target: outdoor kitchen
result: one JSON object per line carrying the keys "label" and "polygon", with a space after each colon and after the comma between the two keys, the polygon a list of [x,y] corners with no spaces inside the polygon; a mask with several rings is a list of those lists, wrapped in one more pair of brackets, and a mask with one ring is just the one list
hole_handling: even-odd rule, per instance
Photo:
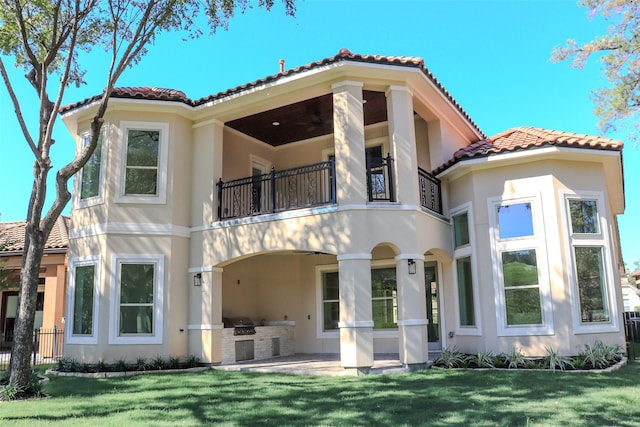
{"label": "outdoor kitchen", "polygon": [[224,328],[222,332],[222,364],[228,364],[248,360],[259,360],[282,356],[287,356],[295,354],[295,321],[272,321],[262,320],[256,324],[247,317],[238,317],[234,318],[223,318]]}

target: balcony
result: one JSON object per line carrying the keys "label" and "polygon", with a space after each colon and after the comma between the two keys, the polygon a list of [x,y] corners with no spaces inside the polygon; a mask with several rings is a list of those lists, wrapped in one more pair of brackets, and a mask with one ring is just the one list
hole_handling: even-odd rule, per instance
{"label": "balcony", "polygon": [[[223,220],[275,213],[298,209],[336,204],[336,182],[335,163],[333,159],[323,162],[281,170],[272,169],[269,173],[224,182],[221,178],[217,184],[218,196],[218,220]],[[388,156],[383,158],[367,159],[367,181],[368,201],[373,202],[394,202],[393,159]],[[440,189],[440,181],[424,170],[419,169],[420,200],[422,207],[442,215]]]}

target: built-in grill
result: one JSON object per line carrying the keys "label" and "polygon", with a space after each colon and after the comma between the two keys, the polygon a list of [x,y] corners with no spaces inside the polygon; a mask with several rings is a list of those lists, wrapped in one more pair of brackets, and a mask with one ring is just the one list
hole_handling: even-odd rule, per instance
{"label": "built-in grill", "polygon": [[251,335],[256,334],[255,326],[249,317],[236,317],[234,318],[223,318],[224,328],[234,328],[234,336]]}

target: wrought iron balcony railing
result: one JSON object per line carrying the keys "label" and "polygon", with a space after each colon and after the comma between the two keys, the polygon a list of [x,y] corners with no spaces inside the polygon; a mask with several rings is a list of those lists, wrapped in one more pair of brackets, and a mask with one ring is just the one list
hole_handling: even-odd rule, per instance
{"label": "wrought iron balcony railing", "polygon": [[335,166],[333,160],[323,162],[277,171],[273,168],[270,173],[243,178],[225,182],[220,179],[218,183],[218,220],[244,217],[336,203],[335,176]]}
{"label": "wrought iron balcony railing", "polygon": [[418,167],[419,187],[420,200],[421,206],[439,214],[442,215],[441,181],[426,171]]}

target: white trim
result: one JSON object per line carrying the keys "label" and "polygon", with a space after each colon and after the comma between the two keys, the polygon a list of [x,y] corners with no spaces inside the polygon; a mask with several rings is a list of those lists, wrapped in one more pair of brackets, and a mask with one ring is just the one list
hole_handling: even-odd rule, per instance
{"label": "white trim", "polygon": [[[166,204],[167,194],[168,172],[168,156],[170,133],[169,123],[163,122],[156,122],[122,121],[118,130],[120,147],[119,147],[116,165],[117,173],[117,187],[115,199],[116,203]],[[157,175],[157,195],[125,195],[125,189],[126,167],[128,136],[128,130],[144,130],[159,131]]]}
{"label": "white trim", "polygon": [[410,89],[409,87],[400,85],[389,85],[385,91],[385,96],[388,97],[391,92],[402,92],[406,93],[410,96],[413,97],[413,93]]}
{"label": "white trim", "polygon": [[221,330],[224,328],[224,324],[220,323],[221,324],[188,324],[187,327],[188,330]]}
{"label": "white trim", "polygon": [[[453,285],[454,291],[455,325],[455,334],[462,336],[482,336],[482,315],[480,301],[480,292],[478,279],[477,256],[475,245],[475,223],[472,202],[467,202],[457,206],[450,210],[450,220],[453,246],[455,246],[455,231],[453,225],[453,217],[465,213],[467,214],[469,240],[469,244],[454,249],[452,268]],[[470,257],[471,267],[474,315],[475,326],[464,326],[460,324],[460,315],[457,264],[457,259]],[[446,329],[443,329],[441,334],[443,347],[446,340]]]}
{"label": "white trim", "polygon": [[[487,203],[489,219],[489,231],[490,235],[496,311],[497,336],[554,335],[554,325],[552,299],[550,286],[549,263],[546,247],[546,231],[543,214],[544,210],[542,194],[538,193],[526,196],[503,197],[501,196],[488,198]],[[540,325],[520,325],[508,326],[507,321],[503,272],[501,256],[501,252],[527,250],[532,249],[536,251],[536,257],[538,276],[538,286],[539,291],[542,322]],[[497,216],[497,207],[502,205],[530,203],[532,216],[533,236],[501,239],[499,235],[499,228]]]}
{"label": "white trim", "polygon": [[412,259],[417,260],[424,260],[425,257],[424,254],[414,253],[404,253],[395,256],[394,259],[396,261]]}
{"label": "white trim", "polygon": [[249,166],[249,172],[248,176],[253,176],[253,169],[255,168],[260,170],[262,174],[267,174],[272,168],[272,162],[266,159],[260,157],[250,153],[249,158],[250,159]]}
{"label": "white trim", "polygon": [[[563,223],[565,228],[565,256],[569,267],[567,274],[569,281],[569,295],[572,307],[571,311],[574,331],[575,334],[582,334],[612,332],[620,332],[620,327],[618,323],[619,313],[615,287],[616,282],[613,271],[615,264],[612,258],[611,241],[609,235],[608,213],[603,192],[593,191],[580,191],[560,190],[559,194],[561,199]],[[574,250],[575,246],[586,247],[597,247],[602,248],[604,274],[606,282],[605,286],[610,322],[598,322],[583,324],[581,319],[579,294],[577,276],[577,269]],[[590,234],[582,233],[573,233],[569,211],[569,203],[570,199],[579,200],[596,200],[599,223],[599,233]]]}
{"label": "white trim", "polygon": [[364,83],[360,81],[345,80],[333,84],[331,85],[331,89],[333,90],[337,89],[341,89],[345,87],[357,87],[362,88],[364,85]]}
{"label": "white trim", "polygon": [[279,213],[260,215],[253,217],[246,217],[212,222],[210,226],[202,226],[192,227],[189,231],[196,232],[214,229],[227,228],[244,225],[254,224],[289,219],[299,218],[309,216],[319,215],[337,211],[337,204],[319,207],[294,210]]}
{"label": "white trim", "polygon": [[[114,273],[111,282],[110,297],[109,344],[133,344],[137,345],[154,344],[163,344],[164,294],[164,283],[165,281],[164,254],[112,254],[111,269]],[[124,336],[119,336],[119,322],[120,316],[119,310],[121,265],[125,263],[154,264],[154,299],[153,304],[154,310],[153,329],[153,333],[148,335],[137,335],[133,334]]]}
{"label": "white trim", "polygon": [[342,329],[343,328],[373,328],[375,322],[371,321],[354,321],[344,322],[340,321],[342,322],[338,322],[338,327]]}
{"label": "white trim", "polygon": [[192,124],[192,129],[194,129],[202,127],[209,125],[214,125],[224,127],[225,123],[217,119],[213,118],[214,119],[208,119],[204,121]]}
{"label": "white trim", "polygon": [[369,260],[373,259],[371,253],[351,253],[349,254],[341,254],[337,255],[337,261],[354,260]]}
{"label": "white trim", "polygon": [[[66,338],[65,340],[67,344],[72,344],[93,345],[98,344],[98,336],[100,289],[100,274],[102,265],[100,256],[93,256],[89,257],[73,258],[69,260],[69,272],[67,292],[67,320],[65,325],[66,329],[65,334]],[[92,324],[92,331],[91,335],[73,335],[75,292],[75,285],[76,271],[77,267],[85,266],[94,265],[94,274]]]}
{"label": "white trim", "polygon": [[[333,264],[329,265],[315,265],[316,311],[316,339],[334,339],[339,338],[339,330],[332,330],[326,331],[323,329],[324,323],[323,290],[323,273],[339,273],[338,264]],[[338,301],[339,303],[339,296]]]}
{"label": "white trim", "polygon": [[[82,180],[83,179],[84,167],[78,172],[74,180],[73,189],[73,205],[75,209],[81,209],[93,206],[104,204],[105,199],[106,173],[108,166],[108,159],[107,140],[109,137],[109,122],[104,122],[101,131],[101,137],[96,148],[100,145],[100,156],[98,194],[94,196],[84,199],[81,198]],[[84,147],[86,138],[90,138],[91,132],[92,131],[88,130],[80,134],[80,140],[78,141],[79,151]],[[96,153],[94,149],[92,156]]]}
{"label": "white trim", "polygon": [[88,227],[78,228],[72,228],[69,233],[69,239],[76,239],[109,234],[128,235],[148,235],[165,236],[182,237],[187,238],[191,237],[191,229],[188,227],[171,224],[141,223],[110,223],[102,224],[96,223]]}
{"label": "white trim", "polygon": [[399,325],[397,326],[424,326],[429,325],[429,323],[428,319],[406,319],[404,320],[398,320],[397,324]]}
{"label": "white trim", "polygon": [[188,273],[211,272],[217,273],[221,273],[223,272],[223,268],[217,267],[189,267],[188,269]]}

